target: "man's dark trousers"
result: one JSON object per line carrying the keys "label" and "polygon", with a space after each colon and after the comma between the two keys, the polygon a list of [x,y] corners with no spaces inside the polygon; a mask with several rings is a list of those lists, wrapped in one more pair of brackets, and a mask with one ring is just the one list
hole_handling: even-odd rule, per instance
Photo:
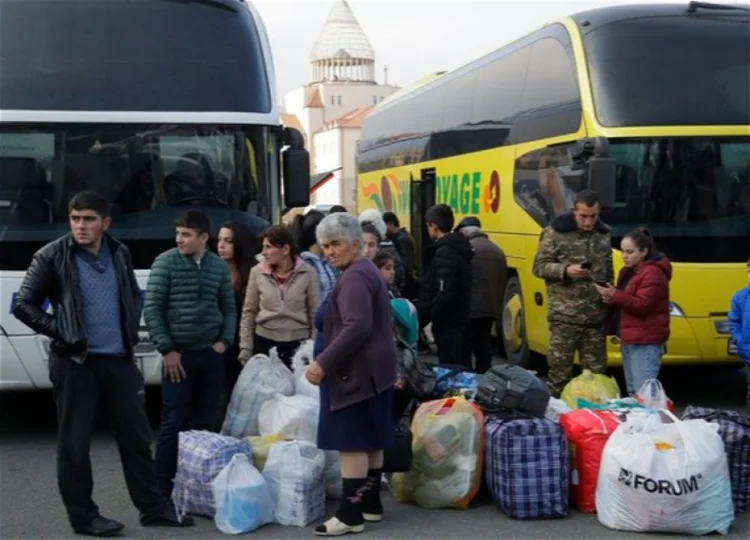
{"label": "man's dark trousers", "polygon": [[74,529],[88,526],[100,511],[92,499],[93,483],[90,456],[91,441],[101,404],[107,412],[113,428],[130,497],[144,519],[157,516],[164,511],[166,501],[159,491],[155,476],[150,446],[152,435],[145,408],[145,389],[143,377],[131,358],[93,355],[88,355],[83,364],[78,364],[63,356],[50,352],[50,377],[54,390],[59,426],[57,460],[59,489],[71,524]]}
{"label": "man's dark trousers", "polygon": [[465,344],[465,354],[468,364],[472,366],[472,355],[476,359],[475,370],[478,373],[484,373],[492,367],[492,329],[495,319],[482,317],[471,319],[467,328]]}
{"label": "man's dark trousers", "polygon": [[439,323],[433,322],[432,327],[432,331],[436,347],[437,347],[438,363],[442,365],[464,365],[470,368],[471,366],[467,361],[464,350],[465,342],[466,327],[462,325]]}
{"label": "man's dark trousers", "polygon": [[170,497],[177,468],[179,433],[188,429],[209,431],[215,428],[216,410],[220,403],[222,391],[225,384],[224,357],[211,348],[182,352],[181,362],[187,377],[179,382],[173,382],[164,376],[162,383],[162,411],[160,432],[156,447],[156,475],[163,493]]}

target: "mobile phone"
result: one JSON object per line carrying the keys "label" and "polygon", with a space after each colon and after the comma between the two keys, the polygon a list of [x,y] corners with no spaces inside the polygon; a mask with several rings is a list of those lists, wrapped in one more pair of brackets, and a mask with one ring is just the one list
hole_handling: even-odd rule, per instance
{"label": "mobile phone", "polygon": [[601,287],[608,287],[609,285],[609,283],[605,281],[595,281],[596,284]]}
{"label": "mobile phone", "polygon": [[587,262],[589,261],[585,262],[580,265],[582,269],[589,270],[591,270],[592,266],[591,262]]}

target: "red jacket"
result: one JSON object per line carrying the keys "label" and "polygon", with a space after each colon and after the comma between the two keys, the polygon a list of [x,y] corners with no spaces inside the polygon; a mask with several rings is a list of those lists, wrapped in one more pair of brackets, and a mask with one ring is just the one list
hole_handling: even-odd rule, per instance
{"label": "red jacket", "polygon": [[613,304],[620,309],[620,339],[624,345],[643,344],[665,344],[670,334],[670,317],[669,284],[672,274],[672,267],[668,258],[662,254],[656,254],[651,259],[643,261],[635,270],[623,267],[618,276],[618,287],[613,298]]}

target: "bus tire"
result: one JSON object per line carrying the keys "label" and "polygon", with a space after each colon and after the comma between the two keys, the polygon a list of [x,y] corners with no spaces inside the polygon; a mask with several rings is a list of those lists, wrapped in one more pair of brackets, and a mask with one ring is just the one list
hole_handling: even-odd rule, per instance
{"label": "bus tire", "polygon": [[525,321],[525,312],[520,281],[517,276],[511,275],[508,280],[503,299],[502,331],[501,335],[506,358],[508,363],[518,365],[525,368],[529,367],[531,356],[526,334]]}

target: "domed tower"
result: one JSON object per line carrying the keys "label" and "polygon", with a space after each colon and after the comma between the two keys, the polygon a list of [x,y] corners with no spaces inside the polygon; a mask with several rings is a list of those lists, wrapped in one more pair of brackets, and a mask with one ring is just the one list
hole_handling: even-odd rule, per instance
{"label": "domed tower", "polygon": [[375,53],[369,40],[365,34],[346,0],[339,0],[334,4],[316,41],[310,54],[312,83],[336,81],[350,81],[375,83]]}

